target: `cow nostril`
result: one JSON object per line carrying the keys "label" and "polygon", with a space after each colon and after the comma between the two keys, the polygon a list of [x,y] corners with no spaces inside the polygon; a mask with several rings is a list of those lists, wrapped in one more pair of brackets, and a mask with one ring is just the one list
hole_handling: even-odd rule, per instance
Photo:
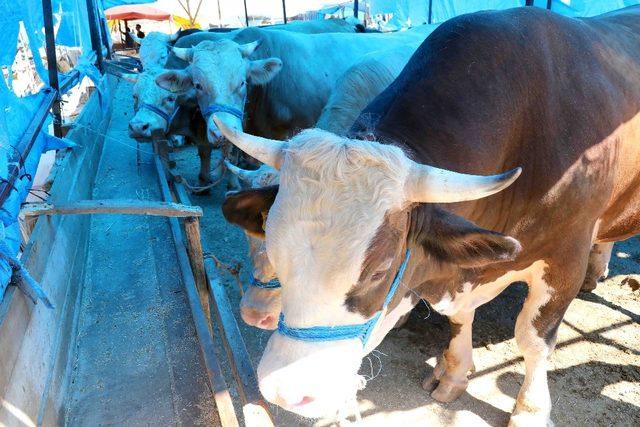
{"label": "cow nostril", "polygon": [[276,317],[273,315],[266,315],[260,319],[258,323],[258,327],[265,329],[274,329],[277,325],[276,321]]}
{"label": "cow nostril", "polygon": [[149,124],[145,124],[142,126],[142,130],[145,131],[149,129],[150,125]]}
{"label": "cow nostril", "polygon": [[298,403],[294,406],[303,406],[313,402],[316,399],[310,396],[304,396],[299,403]]}

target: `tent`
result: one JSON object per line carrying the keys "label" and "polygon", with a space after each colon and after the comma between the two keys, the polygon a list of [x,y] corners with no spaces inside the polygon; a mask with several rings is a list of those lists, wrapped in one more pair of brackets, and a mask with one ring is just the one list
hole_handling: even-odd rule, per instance
{"label": "tent", "polygon": [[109,20],[131,20],[144,19],[158,21],[163,21],[171,19],[171,14],[158,9],[143,5],[124,5],[110,8],[105,11],[106,17]]}

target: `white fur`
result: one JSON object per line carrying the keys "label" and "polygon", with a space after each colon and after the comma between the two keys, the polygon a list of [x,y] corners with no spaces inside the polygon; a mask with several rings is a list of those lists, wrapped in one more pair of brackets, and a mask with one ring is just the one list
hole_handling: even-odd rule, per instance
{"label": "white fur", "polygon": [[169,55],[169,43],[174,35],[158,32],[149,32],[140,42],[139,56],[145,70],[154,68],[155,69],[164,67]]}
{"label": "white fur", "polygon": [[[150,104],[155,106],[171,116],[174,112],[177,106],[176,99],[176,95],[160,87],[155,83],[155,79],[158,74],[157,70],[150,70],[140,74],[133,89],[134,99],[137,99],[136,112],[129,122],[134,136],[145,137],[150,137],[153,131],[160,130],[164,131],[167,126],[167,121],[162,117],[156,113],[144,108],[140,108],[140,105],[144,103]],[[147,130],[142,130],[142,125],[148,125]]]}

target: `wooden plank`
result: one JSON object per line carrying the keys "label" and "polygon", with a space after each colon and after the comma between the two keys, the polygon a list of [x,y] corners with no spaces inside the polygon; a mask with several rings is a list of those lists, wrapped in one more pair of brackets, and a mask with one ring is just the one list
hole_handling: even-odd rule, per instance
{"label": "wooden plank", "polygon": [[201,303],[208,321],[210,331],[212,334],[211,319],[211,314],[209,304],[209,290],[205,272],[203,252],[201,242],[201,238],[200,227],[198,218],[193,217],[185,219],[184,224],[189,256],[197,287]]}
{"label": "wooden plank", "polygon": [[171,202],[127,199],[120,199],[116,200],[81,200],[63,203],[25,203],[20,211],[26,216],[54,215],[67,214],[73,215],[78,214],[127,214],[174,217],[198,217],[202,216],[202,209],[197,206],[189,206]]}
{"label": "wooden plank", "polygon": [[[176,218],[169,218],[178,260],[194,322],[207,372],[219,416],[223,427],[239,426],[230,393],[216,355],[212,336],[210,332],[210,326],[200,301],[190,264],[179,223]],[[165,201],[173,200],[168,184],[164,167],[159,157],[155,155],[154,160],[161,188]]]}
{"label": "wooden plank", "polygon": [[214,261],[209,258],[204,261],[211,291],[211,306],[217,320],[218,327],[223,337],[224,346],[231,364],[232,371],[238,385],[239,393],[243,403],[244,423],[249,427],[274,426],[273,420],[267,406],[259,390],[257,378],[235,317],[225,290],[220,280]]}

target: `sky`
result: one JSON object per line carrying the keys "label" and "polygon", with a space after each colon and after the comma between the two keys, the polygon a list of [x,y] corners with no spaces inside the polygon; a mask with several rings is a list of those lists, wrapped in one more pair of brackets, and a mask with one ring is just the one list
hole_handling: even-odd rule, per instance
{"label": "sky", "polygon": [[[282,0],[247,0],[247,7],[249,15],[263,15],[276,17],[282,19]],[[243,0],[219,0],[223,21],[232,26],[237,26],[244,22],[244,9]],[[326,5],[336,4],[340,0],[286,0],[287,16],[292,16],[305,11],[319,9]],[[198,19],[202,26],[207,28],[209,23],[217,27],[218,21],[218,0],[203,0]],[[179,4],[177,0],[160,0],[149,5],[163,10],[170,13],[186,16]],[[200,0],[191,0],[192,7],[196,7]]]}

